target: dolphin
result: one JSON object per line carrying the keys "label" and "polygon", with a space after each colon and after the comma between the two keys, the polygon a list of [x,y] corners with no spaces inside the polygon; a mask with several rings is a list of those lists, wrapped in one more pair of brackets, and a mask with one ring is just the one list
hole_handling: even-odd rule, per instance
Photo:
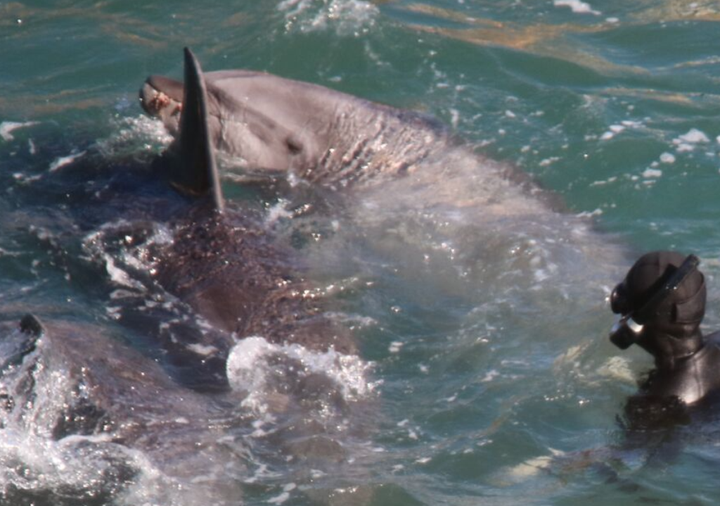
{"label": "dolphin", "polygon": [[[230,349],[238,339],[258,335],[275,344],[298,344],[311,351],[324,352],[331,350],[341,354],[356,355],[358,350],[350,330],[327,315],[325,303],[314,286],[302,278],[302,267],[291,254],[268,238],[265,227],[246,212],[224,203],[212,139],[213,127],[211,83],[207,83],[197,60],[189,49],[185,49],[185,85],[183,89],[183,113],[179,125],[179,147],[162,158],[160,164],[172,186],[191,198],[192,202],[188,209],[169,225],[174,239],[168,244],[150,246],[152,257],[156,259],[152,272],[152,282],[191,308],[194,313],[210,324],[210,328],[182,343],[186,350],[201,349],[206,353],[200,358],[224,375],[223,367]],[[195,354],[185,355],[176,347],[183,337],[171,332],[164,341],[183,365],[198,359]]]}
{"label": "dolphin", "polygon": [[[59,494],[60,504],[74,496],[78,502],[93,496],[108,504],[118,494],[127,494],[146,472],[159,473],[166,479],[167,493],[172,494],[173,482],[178,479],[186,496],[222,504],[236,504],[242,490],[232,477],[248,472],[241,460],[232,457],[235,450],[220,442],[223,413],[210,398],[177,385],[156,362],[109,334],[106,329],[90,323],[52,319],[42,322],[35,315],[26,315],[18,324],[0,323],[0,434],[11,443],[0,448],[3,461],[18,459],[27,463],[16,477],[8,470],[4,478],[17,486],[21,499],[24,488],[47,487],[45,495]],[[52,459],[58,458],[56,451],[68,464],[60,469]],[[43,459],[26,459],[32,451],[43,452]],[[19,445],[11,445],[12,437],[25,437]],[[201,473],[208,481],[197,479]]]}
{"label": "dolphin", "polygon": [[[207,92],[207,133],[213,147],[232,156],[239,157],[252,169],[266,175],[282,175],[291,173],[309,182],[344,185],[377,179],[379,175],[400,176],[412,172],[440,146],[450,144],[450,137],[446,128],[437,121],[422,114],[379,104],[321,86],[279,77],[268,73],[245,70],[207,72],[203,76]],[[187,87],[191,87],[186,74],[184,83],[167,77],[153,75],[148,78],[140,90],[140,104],[150,116],[160,118],[167,130],[178,139],[172,149],[185,150],[189,132],[194,132],[196,115],[191,111],[193,120],[186,120],[188,107],[195,107],[187,99]]]}
{"label": "dolphin", "polygon": [[[0,430],[3,436],[40,436],[41,446],[71,450],[62,462],[81,463],[85,457],[103,460],[95,468],[107,471],[108,489],[94,495],[98,502],[111,503],[122,486],[143,488],[136,479],[150,461],[150,479],[177,478],[177,489],[186,488],[175,504],[238,504],[247,470],[246,428],[252,419],[253,437],[262,437],[261,424],[274,424],[268,436],[279,442],[282,454],[336,466],[349,451],[337,440],[349,433],[349,400],[342,383],[326,371],[336,366],[342,371],[346,361],[359,362],[357,345],[350,330],[330,314],[321,291],[303,278],[303,268],[292,254],[273,242],[260,220],[224,199],[215,158],[207,87],[199,63],[186,49],[183,115],[178,127],[182,147],[162,157],[156,166],[183,198],[155,186],[137,200],[137,210],[98,224],[107,214],[92,217],[88,240],[99,249],[84,251],[102,260],[112,279],[131,247],[139,247],[139,256],[150,260],[131,264],[136,268],[117,292],[132,292],[135,299],[162,306],[175,306],[197,318],[180,319],[180,324],[156,319],[157,313],[145,313],[158,326],[159,346],[140,351],[112,336],[107,327],[81,321],[41,320],[30,315],[11,328],[0,324]],[[195,363],[207,364],[213,384],[193,384],[167,370]],[[5,459],[4,451],[25,451],[24,443],[0,446],[0,460],[26,463],[26,453],[14,454]],[[92,162],[90,154],[48,177],[59,178]],[[86,498],[87,484],[79,483],[76,491],[61,483],[58,493]],[[81,194],[104,207],[111,188]],[[154,226],[168,232],[170,240],[154,243],[148,238]],[[228,356],[237,358],[232,370],[246,375],[232,385]],[[117,312],[120,325],[139,316],[122,308]],[[24,489],[51,497],[53,492],[31,482]],[[261,395],[246,395],[247,386],[261,385]],[[169,222],[159,222],[157,216],[170,216]],[[146,497],[128,503],[148,502]],[[44,467],[36,473],[48,475]]]}
{"label": "dolphin", "polygon": [[[309,184],[300,187],[319,191],[321,200],[310,194],[314,206],[334,198],[335,189],[342,195],[363,199],[366,208],[380,206],[399,215],[419,207],[447,209],[451,213],[472,208],[470,222],[513,216],[533,219],[563,208],[556,195],[541,189],[532,178],[511,164],[496,161],[475,153],[471,146],[454,136],[444,124],[428,115],[377,103],[314,84],[288,79],[267,73],[247,70],[226,70],[203,73],[207,96],[206,115],[208,141],[211,147],[228,157],[230,167],[240,158],[243,166],[241,180],[247,181],[288,179],[294,188],[298,180]],[[197,115],[187,113],[186,88],[195,86],[186,79],[182,82],[163,76],[150,75],[139,90],[140,104],[151,117],[158,118],[174,138],[167,153],[185,153],[189,136],[182,132],[196,130]],[[295,200],[299,197],[294,191],[291,198]]]}

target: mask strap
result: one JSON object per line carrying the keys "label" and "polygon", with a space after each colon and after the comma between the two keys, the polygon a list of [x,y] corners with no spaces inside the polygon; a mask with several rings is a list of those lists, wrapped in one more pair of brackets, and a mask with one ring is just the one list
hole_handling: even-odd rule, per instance
{"label": "mask strap", "polygon": [[697,256],[690,254],[683,262],[653,295],[643,307],[629,315],[631,320],[639,320],[645,322],[651,319],[657,309],[669,294],[677,288],[691,273],[695,271],[700,262]]}
{"label": "mask strap", "polygon": [[674,313],[674,319],[676,323],[687,324],[699,323],[704,315],[706,293],[704,289],[705,284],[703,275],[701,284],[696,293],[687,299],[681,302],[675,304]]}

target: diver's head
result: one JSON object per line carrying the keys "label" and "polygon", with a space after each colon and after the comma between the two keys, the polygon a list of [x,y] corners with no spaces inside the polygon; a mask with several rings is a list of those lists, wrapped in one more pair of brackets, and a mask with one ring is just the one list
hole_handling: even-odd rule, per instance
{"label": "diver's head", "polygon": [[623,281],[613,290],[610,301],[612,312],[622,315],[620,321],[614,326],[610,336],[611,342],[624,350],[635,343],[655,356],[657,361],[672,365],[675,359],[690,355],[702,346],[702,336],[699,329],[705,311],[706,291],[703,275],[697,268],[699,261],[693,254],[687,257],[675,252],[660,251],[643,255],[632,267]]}

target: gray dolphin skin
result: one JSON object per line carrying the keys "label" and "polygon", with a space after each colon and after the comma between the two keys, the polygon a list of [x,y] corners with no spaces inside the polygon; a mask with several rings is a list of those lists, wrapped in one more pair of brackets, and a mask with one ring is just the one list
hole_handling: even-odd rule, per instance
{"label": "gray dolphin skin", "polygon": [[[34,316],[26,315],[18,325],[0,324],[0,358],[4,363],[0,377],[0,421],[7,434],[14,431],[45,436],[58,443],[58,448],[80,460],[90,452],[107,475],[95,477],[92,486],[80,482],[76,491],[67,485],[61,505],[76,495],[78,501],[91,491],[100,499],[107,493],[107,504],[118,491],[119,484],[130,488],[145,464],[162,472],[166,479],[180,479],[184,484],[201,473],[209,478],[206,483],[197,482],[196,490],[185,489],[185,493],[219,504],[226,504],[229,496],[235,505],[242,491],[227,476],[245,472],[245,466],[232,456],[232,449],[216,441],[222,433],[212,430],[220,413],[210,398],[177,385],[157,363],[108,334],[107,330],[93,324],[56,320],[41,322]],[[29,465],[24,479],[31,483],[42,483]],[[149,462],[137,461],[133,450],[141,450]],[[1,450],[6,460],[8,448]],[[78,473],[91,472],[75,468]]]}
{"label": "gray dolphin skin", "polygon": [[204,82],[204,76],[195,57],[186,48],[182,120],[179,125],[180,148],[172,152],[167,161],[170,182],[178,189],[193,196],[209,198],[210,206],[194,205],[172,225],[174,240],[153,253],[158,260],[153,280],[188,305],[211,324],[216,332],[205,333],[203,345],[211,344],[217,351],[222,364],[228,350],[238,337],[261,336],[271,343],[297,343],[312,351],[334,350],[344,354],[357,354],[357,348],[349,330],[325,316],[322,300],[314,295],[312,288],[299,274],[301,266],[292,261],[293,255],[272,244],[263,227],[238,211],[224,206],[214,154],[214,147],[210,144],[211,116],[207,114],[207,104],[212,102],[205,93],[213,88]]}
{"label": "gray dolphin skin", "polygon": [[177,171],[173,172],[171,182],[182,191],[198,194],[211,194],[214,206],[217,211],[222,211],[224,205],[214,153],[214,149],[211,144],[210,137],[206,87],[199,64],[190,50],[186,48],[184,52],[185,62],[185,87],[183,100],[184,112],[182,119],[180,133],[180,142],[181,150],[179,160],[180,164]]}
{"label": "gray dolphin skin", "polygon": [[291,255],[270,242],[263,229],[231,210],[220,216],[209,214],[202,208],[192,213],[193,218],[176,224],[173,243],[158,253],[160,258],[154,278],[161,286],[187,304],[216,328],[239,338],[258,335],[273,343],[298,343],[311,350],[324,351],[332,348],[341,353],[354,355],[357,349],[350,332],[342,326],[328,319],[324,314],[323,301],[315,296],[311,285],[299,276],[302,266],[294,264]]}
{"label": "gray dolphin skin", "polygon": [[[436,121],[420,114],[375,103],[317,85],[283,78],[266,73],[243,70],[206,72],[208,134],[214,147],[233,156],[241,157],[251,169],[270,174],[291,172],[306,181],[330,184],[342,181],[344,185],[376,179],[379,174],[394,176],[411,172],[440,146],[449,143],[448,131]],[[193,122],[186,118],[188,102],[183,98],[187,91],[181,82],[163,76],[150,76],[140,90],[141,105],[148,114],[161,120],[169,132],[177,138],[180,150],[186,149],[187,136],[183,132],[189,131]]]}
{"label": "gray dolphin skin", "polygon": [[[40,434],[42,443],[68,453],[67,461],[105,471],[96,490],[83,481],[73,489],[63,484],[40,491],[53,499],[56,492],[79,501],[94,493],[94,504],[107,504],[136,486],[145,491],[136,481],[156,476],[178,482],[160,487],[182,492],[182,498],[168,504],[238,504],[242,499],[243,479],[247,479],[244,419],[256,416],[242,401],[250,393],[230,385],[227,358],[244,337],[265,338],[268,366],[269,386],[261,391],[264,407],[285,424],[272,433],[284,455],[313,459],[314,465],[340,460],[346,451],[326,423],[335,423],[330,413],[346,417],[346,403],[339,386],[320,372],[304,370],[303,360],[274,351],[285,345],[300,344],[308,353],[329,352],[353,356],[359,352],[351,331],[328,315],[322,296],[302,276],[302,266],[268,237],[266,228],[245,210],[224,202],[214,151],[208,93],[200,66],[190,51],[186,49],[182,120],[178,123],[180,147],[158,161],[171,185],[189,199],[179,199],[165,191],[152,195],[153,203],[173,200],[178,205],[169,222],[157,222],[152,210],[101,224],[90,236],[99,243],[99,256],[107,262],[114,232],[128,230],[129,243],[142,243],[145,232],[161,228],[169,234],[168,241],[141,244],[153,267],[132,279],[140,300],[179,308],[184,319],[179,325],[195,329],[189,333],[194,342],[183,341],[172,322],[158,319],[159,328],[169,329],[165,343],[150,343],[148,355],[113,337],[107,327],[81,321],[40,320],[33,316],[24,317],[19,326],[0,325],[0,425],[21,434]],[[14,458],[23,463],[23,455],[6,457],[7,447],[0,446],[0,459]],[[211,373],[193,382],[205,363]],[[190,379],[181,376],[189,363]],[[312,413],[323,412],[320,422]],[[119,309],[119,324],[125,323]]]}

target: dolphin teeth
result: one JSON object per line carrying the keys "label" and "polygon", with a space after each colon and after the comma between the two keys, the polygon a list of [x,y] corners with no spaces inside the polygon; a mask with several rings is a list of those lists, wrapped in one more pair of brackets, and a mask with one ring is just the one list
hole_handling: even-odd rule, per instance
{"label": "dolphin teeth", "polygon": [[143,90],[143,94],[140,98],[141,104],[147,113],[153,116],[158,116],[161,110],[168,106],[171,102],[169,96],[146,85],[146,89]]}

